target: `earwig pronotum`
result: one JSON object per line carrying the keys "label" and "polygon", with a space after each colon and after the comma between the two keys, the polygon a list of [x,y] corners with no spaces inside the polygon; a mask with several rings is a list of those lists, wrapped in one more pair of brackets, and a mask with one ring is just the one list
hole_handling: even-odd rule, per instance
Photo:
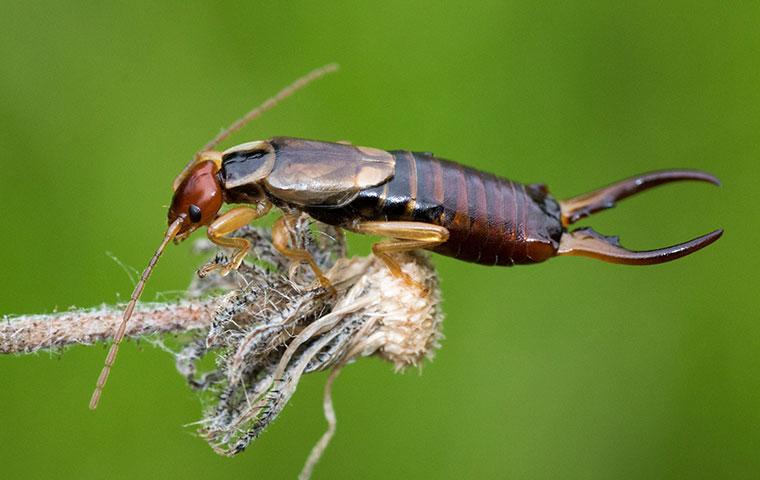
{"label": "earwig pronotum", "polygon": [[[213,150],[221,141],[310,82],[338,68],[333,63],[307,74],[241,118],[206,145],[174,180],[174,195],[168,215],[169,226],[161,243],[136,286],[128,304],[92,396],[90,408],[96,408],[133,309],[160,255],[170,241],[181,242],[197,229],[206,225],[208,239],[221,247],[234,249],[233,258],[227,264],[211,263],[198,272],[202,276],[218,268],[223,276],[238,268],[251,247],[249,240],[228,236],[268,212],[273,205],[284,213],[273,225],[272,236],[276,249],[295,262],[307,262],[322,286],[331,289],[330,283],[307,251],[290,247],[290,225],[303,212],[316,220],[358,233],[389,237],[393,240],[373,244],[372,252],[385,263],[393,275],[420,289],[401,269],[391,254],[422,248],[473,263],[507,266],[542,262],[554,256],[571,255],[592,257],[614,263],[641,265],[662,263],[688,255],[716,241],[723,234],[720,229],[681,244],[649,251],[633,251],[623,248],[614,237],[605,237],[589,228],[568,231],[567,227],[582,218],[614,206],[616,201],[661,184],[682,180],[696,180],[720,185],[718,178],[697,170],[665,170],[645,173],[561,202],[554,199],[543,184],[524,185],[424,153],[399,150],[389,151],[347,144],[279,137],[237,145],[221,152]],[[222,203],[241,204],[220,215]]]}

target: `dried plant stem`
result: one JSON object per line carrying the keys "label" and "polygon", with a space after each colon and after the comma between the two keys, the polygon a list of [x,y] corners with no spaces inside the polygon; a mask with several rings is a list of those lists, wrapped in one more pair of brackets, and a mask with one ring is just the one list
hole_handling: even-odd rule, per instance
{"label": "dried plant stem", "polygon": [[[74,310],[59,313],[4,317],[0,323],[0,354],[29,353],[44,349],[53,349],[75,344],[92,344],[96,342],[112,339],[121,320],[123,308],[118,306],[104,306],[98,309]],[[160,333],[183,332],[208,328],[211,324],[218,300],[181,301],[176,303],[142,304],[137,308],[127,329],[126,337],[138,337]]]}
{"label": "dried plant stem", "polygon": [[299,476],[299,480],[307,480],[311,477],[313,470],[325,451],[335,433],[337,421],[332,398],[332,387],[335,380],[341,371],[342,365],[337,365],[331,372],[326,382],[324,389],[323,408],[325,418],[328,424],[328,428],[312,449]]}
{"label": "dried plant stem", "polygon": [[[309,270],[289,268],[291,264],[274,249],[268,230],[250,227],[237,232],[253,243],[259,263],[244,263],[234,274],[224,277],[213,275],[192,281],[187,300],[170,303],[140,304],[127,327],[126,336],[137,337],[165,333],[186,333],[178,338],[181,350],[172,353],[178,370],[204,402],[204,418],[195,424],[217,454],[231,456],[240,453],[276,419],[295,392],[303,374],[331,370],[325,388],[323,405],[328,427],[310,453],[299,478],[309,478],[336,431],[336,417],[331,398],[333,382],[343,366],[359,358],[374,355],[392,363],[397,371],[415,365],[432,356],[441,338],[442,316],[437,274],[425,254],[399,254],[396,258],[404,272],[425,289],[411,286],[390,272],[383,262],[373,257],[346,257],[342,236],[333,228],[317,225],[312,233],[306,220],[297,223],[294,244],[309,251],[334,287],[333,293],[318,284]],[[122,306],[105,306],[95,309],[70,311],[46,315],[3,317],[0,323],[0,354],[17,354],[113,339],[122,316]],[[223,255],[215,256],[213,263],[227,262]]]}

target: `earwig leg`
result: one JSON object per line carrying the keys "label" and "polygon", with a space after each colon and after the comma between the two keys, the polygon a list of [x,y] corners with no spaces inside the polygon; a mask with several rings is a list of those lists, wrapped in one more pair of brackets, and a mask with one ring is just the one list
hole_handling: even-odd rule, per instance
{"label": "earwig leg", "polygon": [[283,255],[292,261],[299,262],[307,262],[322,286],[329,289],[334,293],[335,290],[330,281],[323,273],[310,253],[303,249],[290,248],[289,245],[291,237],[292,222],[295,218],[286,214],[276,221],[272,228],[272,242],[274,247]]}
{"label": "earwig leg", "polygon": [[202,277],[217,269],[221,269],[220,275],[224,276],[239,267],[251,247],[250,241],[243,238],[231,238],[226,236],[248,224],[252,221],[265,215],[271,209],[271,203],[260,204],[255,208],[244,206],[231,209],[220,216],[211,223],[207,230],[207,237],[215,244],[223,247],[235,249],[231,260],[225,265],[214,263],[209,264],[201,268],[197,274]]}
{"label": "earwig leg", "polygon": [[392,253],[404,252],[424,248],[430,248],[445,242],[449,237],[449,231],[445,227],[419,222],[365,222],[351,229],[358,233],[391,237],[395,240],[377,243],[372,246],[373,253],[384,262],[394,276],[401,279],[407,284],[418,288],[424,292],[426,288],[413,280],[403,271],[400,266],[392,257]]}

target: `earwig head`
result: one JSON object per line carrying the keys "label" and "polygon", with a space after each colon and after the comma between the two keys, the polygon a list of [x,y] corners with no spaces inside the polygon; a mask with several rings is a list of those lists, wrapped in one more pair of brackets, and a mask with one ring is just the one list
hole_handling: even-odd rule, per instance
{"label": "earwig head", "polygon": [[177,218],[182,218],[181,226],[175,238],[175,242],[182,241],[199,227],[210,224],[216,217],[223,202],[223,194],[221,185],[217,177],[218,167],[214,161],[208,160],[197,163],[189,172],[176,189],[168,215],[168,222],[170,226]]}
{"label": "earwig head", "polygon": [[174,195],[168,216],[169,226],[162,242],[154,254],[135,287],[116,333],[90,402],[90,409],[96,408],[114,362],[129,320],[146,283],[165,248],[171,240],[179,241],[183,240],[198,227],[209,224],[215,219],[224,199],[224,192],[217,174],[221,166],[221,154],[213,150],[220,142],[258,116],[312,81],[339,68],[336,64],[331,64],[309,73],[284,89],[226,129],[205,146],[177,177],[173,185]]}

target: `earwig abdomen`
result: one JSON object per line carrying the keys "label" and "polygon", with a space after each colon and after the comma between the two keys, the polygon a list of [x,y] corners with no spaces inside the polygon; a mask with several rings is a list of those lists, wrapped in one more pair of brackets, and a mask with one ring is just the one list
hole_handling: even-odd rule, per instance
{"label": "earwig abdomen", "polygon": [[319,221],[349,228],[358,221],[413,221],[436,224],[448,228],[450,235],[448,241],[433,248],[435,252],[470,262],[488,265],[509,265],[541,262],[555,255],[563,231],[558,204],[541,185],[524,185],[424,153],[401,151],[391,151],[396,161],[394,177],[384,184],[360,191],[350,203],[340,207],[307,207],[306,212]]}

